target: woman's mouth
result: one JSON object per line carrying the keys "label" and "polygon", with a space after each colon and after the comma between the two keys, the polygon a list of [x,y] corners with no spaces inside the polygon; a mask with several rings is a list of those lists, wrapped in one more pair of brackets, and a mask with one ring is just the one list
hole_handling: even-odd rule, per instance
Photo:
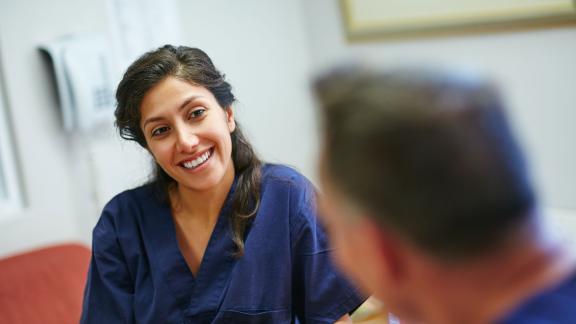
{"label": "woman's mouth", "polygon": [[214,148],[212,148],[207,151],[198,157],[192,160],[187,161],[180,163],[180,167],[181,166],[187,169],[195,169],[207,162],[211,157],[213,153]]}

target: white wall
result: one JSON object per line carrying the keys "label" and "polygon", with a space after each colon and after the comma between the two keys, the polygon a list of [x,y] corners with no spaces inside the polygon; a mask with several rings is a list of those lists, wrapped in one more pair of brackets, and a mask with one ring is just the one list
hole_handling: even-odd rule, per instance
{"label": "white wall", "polygon": [[[10,118],[12,123],[13,135],[19,160],[25,201],[25,208],[11,219],[0,224],[0,254],[6,254],[18,250],[31,248],[41,243],[51,243],[62,240],[77,240],[80,223],[78,222],[74,202],[74,186],[71,175],[76,168],[75,154],[71,149],[75,140],[61,131],[56,101],[47,71],[37,47],[41,43],[71,31],[93,31],[102,27],[102,21],[96,18],[103,14],[103,7],[92,1],[77,1],[73,0],[53,2],[30,0],[9,1],[3,0],[0,3],[0,50],[2,75]],[[64,12],[77,12],[73,16]]]}

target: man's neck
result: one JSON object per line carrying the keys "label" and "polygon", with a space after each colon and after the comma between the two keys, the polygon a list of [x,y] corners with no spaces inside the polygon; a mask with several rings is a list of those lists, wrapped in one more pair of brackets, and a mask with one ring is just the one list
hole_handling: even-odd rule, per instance
{"label": "man's neck", "polygon": [[538,226],[529,225],[509,246],[492,255],[462,265],[458,264],[426,265],[431,265],[424,275],[420,275],[422,293],[419,303],[422,307],[421,312],[432,323],[490,323],[499,320],[528,298],[547,288],[559,283],[575,272],[574,258],[563,245],[547,237]]}

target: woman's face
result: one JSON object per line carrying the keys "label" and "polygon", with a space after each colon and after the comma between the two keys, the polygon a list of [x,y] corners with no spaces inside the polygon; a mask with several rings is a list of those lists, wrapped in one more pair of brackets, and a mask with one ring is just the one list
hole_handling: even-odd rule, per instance
{"label": "woman's face", "polygon": [[231,156],[232,146],[230,133],[235,129],[235,123],[231,106],[224,110],[209,90],[201,86],[197,86],[173,77],[167,77],[147,92],[142,101],[140,126],[145,136],[148,149],[162,169],[176,181],[178,185],[194,191],[203,191],[211,189],[221,183],[226,176],[233,178],[234,169]]}

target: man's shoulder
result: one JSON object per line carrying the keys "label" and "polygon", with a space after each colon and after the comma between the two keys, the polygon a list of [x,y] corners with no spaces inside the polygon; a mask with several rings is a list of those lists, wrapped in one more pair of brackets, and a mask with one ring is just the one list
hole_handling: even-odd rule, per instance
{"label": "man's shoulder", "polygon": [[545,290],[530,298],[519,306],[513,313],[507,316],[505,320],[500,322],[504,324],[527,323],[557,323],[561,324],[576,323],[576,273],[573,273],[568,279],[555,286]]}

